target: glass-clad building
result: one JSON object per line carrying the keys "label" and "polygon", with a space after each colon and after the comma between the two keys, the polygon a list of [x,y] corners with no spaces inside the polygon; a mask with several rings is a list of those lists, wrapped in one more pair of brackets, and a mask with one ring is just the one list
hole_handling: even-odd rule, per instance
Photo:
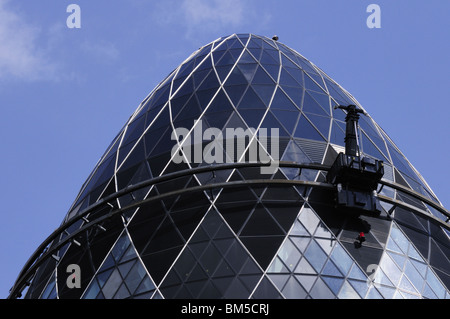
{"label": "glass-clad building", "polygon": [[[350,94],[309,60],[277,40],[251,34],[234,34],[214,41],[196,51],[167,76],[144,100],[115,137],[84,184],[61,225],[40,245],[24,267],[10,292],[9,298],[83,298],[87,299],[134,298],[168,299],[197,298],[303,299],[356,298],[450,298],[450,214],[441,204],[426,182],[389,137]],[[354,209],[366,202],[356,191],[349,206],[338,203],[343,185],[330,182],[329,173],[339,154],[345,152],[348,111],[338,106],[354,105],[361,111],[355,132],[358,149],[350,164],[360,157],[365,159],[360,165],[382,162],[382,175],[368,196],[375,201],[377,209]],[[81,271],[78,286],[69,285],[68,265],[77,265]]]}

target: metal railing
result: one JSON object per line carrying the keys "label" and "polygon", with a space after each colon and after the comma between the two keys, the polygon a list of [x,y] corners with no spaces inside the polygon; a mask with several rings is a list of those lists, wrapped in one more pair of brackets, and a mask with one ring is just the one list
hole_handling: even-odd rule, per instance
{"label": "metal railing", "polygon": [[[188,169],[164,175],[129,186],[96,202],[65,222],[59,227],[40,245],[29,259],[21,271],[9,294],[8,299],[19,298],[25,287],[29,285],[39,266],[65,245],[74,241],[76,237],[85,231],[100,224],[111,217],[142,205],[163,200],[172,197],[192,193],[201,192],[209,190],[261,185],[268,186],[300,186],[336,190],[335,186],[328,183],[302,180],[274,179],[253,179],[227,182],[213,183],[175,190],[147,198],[130,204],[124,207],[116,208],[110,203],[124,196],[145,188],[178,178],[223,170],[229,170],[267,166],[271,163],[231,163],[205,166]],[[379,184],[386,186],[409,195],[429,205],[447,217],[446,222],[417,207],[377,193],[377,198],[396,207],[401,207],[432,220],[450,231],[450,212],[439,204],[421,194],[402,185],[382,179]],[[300,170],[304,169],[320,171],[328,171],[330,166],[312,163],[278,162],[280,168],[295,168]],[[88,214],[96,212],[107,204],[111,211],[92,220],[87,219]],[[84,223],[81,227],[71,233],[66,232],[68,228],[80,221]],[[67,236],[56,243],[54,241],[64,232]]]}

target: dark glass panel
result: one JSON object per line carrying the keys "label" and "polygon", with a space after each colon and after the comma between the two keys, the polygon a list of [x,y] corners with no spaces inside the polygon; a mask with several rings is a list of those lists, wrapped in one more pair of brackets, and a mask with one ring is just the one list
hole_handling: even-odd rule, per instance
{"label": "dark glass panel", "polygon": [[279,64],[279,60],[278,53],[274,52],[270,52],[274,50],[263,50],[262,53],[260,61],[261,64],[266,65],[274,65],[278,67],[280,63]]}
{"label": "dark glass panel", "polygon": [[216,64],[216,66],[234,65],[236,61],[234,57],[227,51],[222,57]]}
{"label": "dark glass panel", "polygon": [[279,81],[278,80],[278,76],[280,71],[280,66],[278,65],[262,64],[262,66],[275,82]]}
{"label": "dark glass panel", "polygon": [[[341,125],[339,125],[340,123],[336,121],[332,121],[332,125],[331,132],[330,141],[331,143],[343,146],[345,145],[345,129],[342,129]],[[341,124],[344,125],[345,128],[345,124]]]}
{"label": "dark glass panel", "polygon": [[256,71],[255,75],[252,81],[252,84],[272,85],[274,85],[275,84],[273,80],[271,78],[262,67],[258,67]]}
{"label": "dark glass panel", "polygon": [[297,108],[299,108],[300,109],[303,103],[303,101],[304,89],[295,87],[290,87],[286,86],[281,89],[290,97],[290,99],[296,104]]}
{"label": "dark glass panel", "polygon": [[238,109],[244,108],[245,109],[253,109],[255,108],[266,109],[267,107],[255,92],[252,87],[249,87],[241,101],[238,106]]}
{"label": "dark glass panel", "polygon": [[226,78],[230,72],[233,66],[234,65],[228,65],[224,66],[216,67],[216,70],[219,77],[220,81],[221,82],[225,81]]}
{"label": "dark glass panel", "polygon": [[257,205],[245,225],[240,234],[242,236],[262,236],[283,235],[283,232],[272,217],[262,205]]}
{"label": "dark glass panel", "polygon": [[278,120],[284,127],[289,134],[292,134],[296,124],[300,115],[300,112],[296,111],[280,110],[275,109],[271,109],[271,111],[275,116]]}
{"label": "dark glass panel", "polygon": [[252,296],[252,298],[257,299],[282,299],[282,297],[278,291],[269,280],[265,277],[264,277],[260,283]]}
{"label": "dark glass panel", "polygon": [[278,133],[280,137],[290,137],[290,133],[289,135],[278,121],[273,115],[272,113],[268,112],[265,117],[264,120],[261,125],[261,128],[267,128],[268,135],[272,128],[278,128]]}
{"label": "dark glass panel", "polygon": [[247,45],[247,48],[261,48],[262,44],[262,40],[260,38],[252,37]]}
{"label": "dark glass panel", "polygon": [[327,114],[329,117],[330,113],[330,100],[328,95],[319,93],[312,91],[307,90],[307,92],[323,109]]}
{"label": "dark glass panel", "polygon": [[268,106],[272,97],[274,91],[276,87],[275,85],[254,84],[253,84],[251,86],[264,103],[267,107]]}
{"label": "dark glass panel", "polygon": [[325,138],[327,141],[330,128],[330,118],[313,114],[306,114],[305,116],[309,119],[322,134]]}
{"label": "dark glass panel", "polygon": [[261,109],[240,109],[239,112],[244,120],[247,124],[249,128],[253,128],[256,129],[261,121],[266,111]]}
{"label": "dark glass panel", "polygon": [[211,71],[206,77],[199,87],[198,84],[196,90],[201,91],[216,88],[217,88],[221,85],[220,84],[215,73],[216,72]]}
{"label": "dark glass panel", "polygon": [[247,50],[244,50],[239,60],[239,64],[253,63],[257,63],[257,62],[250,54]]}
{"label": "dark glass panel", "polygon": [[304,97],[304,99],[302,111],[306,113],[310,113],[324,116],[328,116],[328,114],[319,104],[316,100],[312,98],[311,93],[311,91],[306,91]]}
{"label": "dark glass panel", "polygon": [[[202,112],[207,106],[210,102],[214,95],[217,93],[218,89],[216,88],[211,88],[213,89],[201,90],[202,91],[199,90],[195,92],[195,96],[197,97],[200,109],[200,112]],[[199,116],[200,115],[196,115],[197,120]]]}
{"label": "dark glass panel", "polygon": [[270,261],[272,260],[281,244],[285,236],[257,237],[247,237],[241,236],[240,238],[242,242],[246,247],[261,267],[261,268],[266,269],[269,265]]}
{"label": "dark glass panel", "polygon": [[302,85],[293,78],[289,73],[289,72],[282,68],[281,73],[279,84],[283,87],[285,86],[289,86],[298,88],[302,88]]}
{"label": "dark glass panel", "polygon": [[281,89],[277,89],[277,90],[271,104],[271,109],[281,109],[286,110],[297,111],[299,110],[292,102],[288,97]]}
{"label": "dark glass panel", "polygon": [[122,145],[126,145],[130,142],[135,140],[141,136],[144,130],[145,126],[145,122],[146,116],[144,115],[138,118],[134,119],[128,126],[126,130],[124,138],[122,142]]}
{"label": "dark glass panel", "polygon": [[[246,77],[238,67],[235,67],[230,74],[226,82],[225,81],[225,85],[233,85],[248,84],[249,79],[247,78]],[[248,73],[247,76],[249,76]]]}
{"label": "dark glass panel", "polygon": [[235,107],[236,106],[238,105],[248,86],[248,85],[227,85],[224,87],[227,94],[231,100]]}
{"label": "dark glass panel", "polygon": [[182,65],[178,72],[175,80],[174,81],[174,82],[178,79],[182,78],[186,76],[192,72],[194,65],[194,60],[191,60]]}
{"label": "dark glass panel", "polygon": [[215,64],[223,57],[227,50],[222,48],[217,49],[212,52],[212,58]]}
{"label": "dark glass panel", "polygon": [[319,133],[304,116],[301,116],[295,132],[294,136],[300,138],[305,138],[315,140],[323,141],[324,139]]}

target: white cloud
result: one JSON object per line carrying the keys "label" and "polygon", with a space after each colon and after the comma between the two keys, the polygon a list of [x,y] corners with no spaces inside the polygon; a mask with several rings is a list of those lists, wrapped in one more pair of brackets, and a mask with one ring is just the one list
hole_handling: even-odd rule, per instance
{"label": "white cloud", "polygon": [[193,26],[204,26],[205,23],[208,26],[236,26],[242,23],[243,19],[244,6],[242,1],[236,0],[184,0],[182,6],[181,6],[184,13],[185,19],[188,25]]}
{"label": "white cloud", "polygon": [[86,53],[93,56],[98,59],[104,61],[116,61],[119,57],[119,51],[114,44],[107,42],[90,42],[86,41],[81,44],[81,49]]}
{"label": "white cloud", "polygon": [[16,79],[32,81],[39,80],[53,80],[57,78],[57,65],[46,57],[45,50],[38,46],[38,41],[40,30],[27,23],[24,19],[14,12],[7,8],[8,0],[0,0],[0,80],[9,80]]}
{"label": "white cloud", "polygon": [[243,24],[245,21],[244,17],[246,2],[241,0],[182,0],[182,2],[174,0],[166,0],[156,3],[152,18],[157,23],[164,26],[168,26],[176,24],[178,25],[182,24],[186,37],[189,38],[198,33],[210,32],[214,33],[218,31],[222,28],[230,27],[235,28]]}

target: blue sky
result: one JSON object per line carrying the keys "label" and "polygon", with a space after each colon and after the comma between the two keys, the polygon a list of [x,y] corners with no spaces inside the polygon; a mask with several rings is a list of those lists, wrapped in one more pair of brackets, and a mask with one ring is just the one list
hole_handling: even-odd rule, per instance
{"label": "blue sky", "polygon": [[[277,34],[282,42],[299,52],[318,66],[353,95],[388,134],[426,180],[444,205],[450,207],[447,180],[450,176],[449,157],[450,26],[450,2],[446,0],[415,1],[409,0],[280,0],[168,0],[162,1],[140,0],[56,0],[22,1],[0,0],[0,177],[0,196],[2,221],[0,225],[0,298],[6,297],[23,265],[42,241],[60,224],[83,183],[108,145],[140,103],[157,84],[195,50],[219,37],[235,33],[253,33],[270,37]],[[81,7],[81,29],[71,29],[66,26],[67,6],[73,3]],[[379,4],[381,11],[381,29],[369,29],[366,24],[368,4]]]}

